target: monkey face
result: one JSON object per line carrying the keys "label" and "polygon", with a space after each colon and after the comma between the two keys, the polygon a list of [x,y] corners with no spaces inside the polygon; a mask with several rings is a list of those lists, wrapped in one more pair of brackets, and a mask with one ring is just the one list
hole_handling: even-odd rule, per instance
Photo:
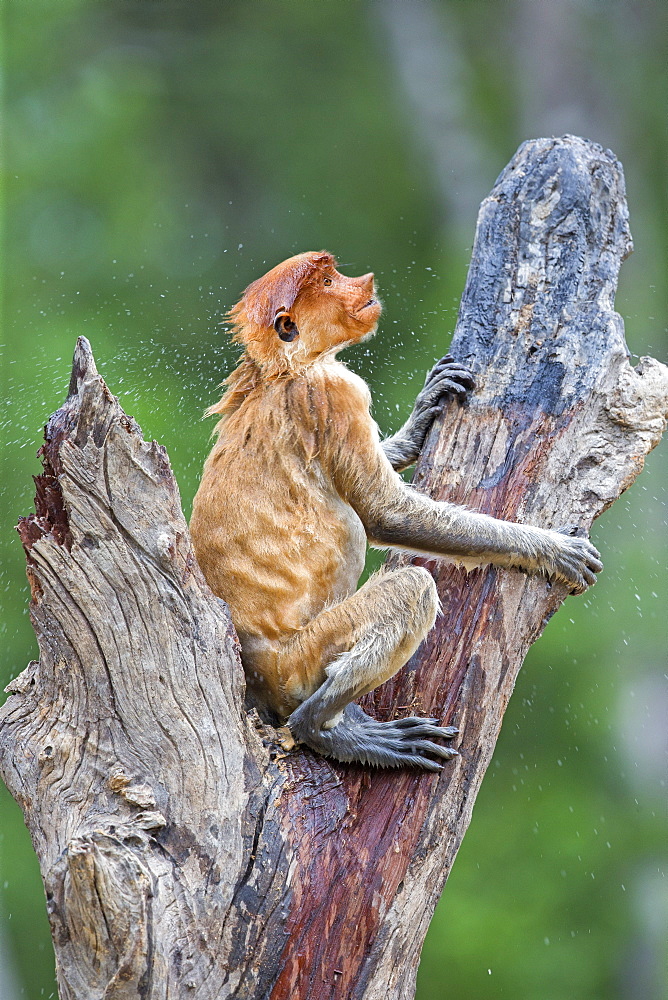
{"label": "monkey face", "polygon": [[235,339],[245,344],[249,354],[265,368],[279,372],[309,364],[326,354],[332,354],[349,344],[360,342],[373,334],[381,312],[381,305],[375,295],[373,273],[357,277],[347,277],[337,271],[335,258],[328,252],[301,254],[282,262],[247,288],[241,301],[228,314],[235,325]]}
{"label": "monkey face", "polygon": [[374,275],[369,273],[360,277],[345,277],[332,265],[316,271],[298,294],[291,312],[291,316],[298,330],[305,359],[312,360],[323,354],[336,351],[347,345],[359,342],[372,335],[375,330],[382,308],[375,294]]}

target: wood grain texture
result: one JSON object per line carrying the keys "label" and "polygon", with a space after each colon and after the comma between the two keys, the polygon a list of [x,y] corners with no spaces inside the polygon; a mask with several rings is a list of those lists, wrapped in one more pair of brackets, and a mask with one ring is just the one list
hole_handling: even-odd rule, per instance
{"label": "wood grain texture", "polygon": [[[163,447],[146,442],[97,374],[89,345],[81,338],[77,346],[69,398],[48,424],[34,514],[20,523],[33,596],[31,610],[41,656],[15,680],[0,715],[0,767],[12,793],[23,808],[44,875],[61,998],[271,998],[275,1000],[411,998],[424,934],[466,828],[524,653],[566,596],[564,588],[491,567],[467,573],[434,560],[418,560],[435,575],[444,612],[430,636],[399,675],[365,699],[365,708],[382,718],[419,711],[460,726],[460,757],[438,775],[373,771],[327,761],[307,752],[282,753],[271,730],[257,726],[243,708],[243,679],[236,640],[225,606],[210,593],[194,560],[176,486]],[[520,149],[481,208],[471,267],[451,352],[477,372],[478,387],[464,406],[453,401],[430,435],[414,479],[418,489],[504,517],[547,527],[588,526],[633,480],[664,429],[668,410],[668,371],[650,358],[630,367],[620,318],[612,311],[618,271],[631,246],[621,169],[612,154],[585,140],[568,137],[529,142]]]}

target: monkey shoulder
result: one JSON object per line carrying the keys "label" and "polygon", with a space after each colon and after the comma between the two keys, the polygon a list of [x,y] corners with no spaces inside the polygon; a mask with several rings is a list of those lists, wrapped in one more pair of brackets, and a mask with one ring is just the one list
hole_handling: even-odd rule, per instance
{"label": "monkey shoulder", "polygon": [[330,363],[314,366],[308,377],[315,390],[321,411],[337,425],[342,421],[346,423],[372,423],[370,416],[371,396],[368,388],[364,380],[339,362]]}
{"label": "monkey shoulder", "polygon": [[365,381],[358,375],[341,362],[334,361],[321,365],[321,371],[331,391],[346,395],[364,405],[368,408],[371,403],[371,394]]}

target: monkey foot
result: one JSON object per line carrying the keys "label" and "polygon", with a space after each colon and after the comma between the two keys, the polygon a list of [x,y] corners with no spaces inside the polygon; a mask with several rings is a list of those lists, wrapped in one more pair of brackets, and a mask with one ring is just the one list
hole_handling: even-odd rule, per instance
{"label": "monkey foot", "polygon": [[380,722],[370,717],[356,703],[347,705],[338,724],[331,729],[323,729],[316,725],[304,702],[288,719],[288,725],[295,739],[321,754],[343,762],[356,762],[391,768],[410,766],[432,771],[442,770],[442,760],[449,760],[458,755],[456,750],[432,742],[432,738],[451,740],[459,731],[454,727],[439,727],[434,719],[410,717],[387,722]]}

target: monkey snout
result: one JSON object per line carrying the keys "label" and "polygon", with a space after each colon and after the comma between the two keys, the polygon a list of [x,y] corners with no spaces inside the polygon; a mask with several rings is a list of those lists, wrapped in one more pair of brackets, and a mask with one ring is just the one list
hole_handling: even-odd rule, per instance
{"label": "monkey snout", "polygon": [[359,278],[360,285],[365,294],[366,294],[369,301],[373,300],[375,291],[374,282],[374,274],[371,272]]}
{"label": "monkey snout", "polygon": [[355,282],[359,289],[359,298],[360,304],[357,308],[358,314],[371,307],[376,307],[380,312],[380,304],[377,299],[374,281],[374,274],[371,272],[356,279]]}

